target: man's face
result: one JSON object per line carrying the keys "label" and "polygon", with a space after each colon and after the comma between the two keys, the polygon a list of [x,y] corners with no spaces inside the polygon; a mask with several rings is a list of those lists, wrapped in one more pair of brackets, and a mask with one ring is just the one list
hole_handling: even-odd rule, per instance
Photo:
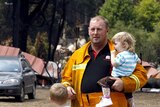
{"label": "man's face", "polygon": [[88,31],[89,29],[89,34],[91,42],[94,44],[101,44],[106,41],[107,38],[107,34],[106,36],[108,29],[107,30],[106,26],[103,20],[91,20],[89,26]]}

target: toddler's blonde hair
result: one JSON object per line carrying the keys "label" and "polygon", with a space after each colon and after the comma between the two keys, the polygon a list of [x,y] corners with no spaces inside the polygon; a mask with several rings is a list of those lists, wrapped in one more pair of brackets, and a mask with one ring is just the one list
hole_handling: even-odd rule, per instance
{"label": "toddler's blonde hair", "polygon": [[67,100],[68,98],[68,94],[67,89],[63,84],[59,83],[56,83],[52,85],[50,89],[50,100],[55,102],[60,105],[64,104]]}
{"label": "toddler's blonde hair", "polygon": [[135,52],[135,44],[136,40],[135,40],[134,36],[127,32],[120,32],[116,34],[112,37],[113,44],[114,42],[115,44],[115,40],[117,40],[121,42],[123,45],[125,42],[129,45],[128,46],[127,50],[131,52]]}

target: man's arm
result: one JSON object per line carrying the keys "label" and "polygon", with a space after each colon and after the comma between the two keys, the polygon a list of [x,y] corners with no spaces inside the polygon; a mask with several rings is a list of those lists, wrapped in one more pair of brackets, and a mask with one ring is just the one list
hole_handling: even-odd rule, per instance
{"label": "man's arm", "polygon": [[144,69],[142,65],[138,64],[137,64],[136,68],[132,75],[127,77],[118,78],[110,77],[112,80],[115,80],[114,84],[112,85],[112,89],[113,89],[120,92],[133,92],[138,89],[141,88],[146,84],[148,79],[147,78],[146,70]]}
{"label": "man's arm", "polygon": [[142,65],[138,64],[137,64],[136,68],[132,75],[128,77],[123,77],[121,78],[123,82],[123,91],[126,92],[133,92],[138,89],[142,88],[147,82],[148,78],[147,77],[147,72]]}

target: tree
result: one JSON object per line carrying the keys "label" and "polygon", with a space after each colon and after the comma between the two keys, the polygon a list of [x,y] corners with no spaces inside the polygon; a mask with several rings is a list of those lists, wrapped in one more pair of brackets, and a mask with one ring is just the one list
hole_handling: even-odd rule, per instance
{"label": "tree", "polygon": [[12,29],[11,22],[12,24],[11,18],[12,12],[11,7],[12,9],[12,3],[7,3],[6,0],[0,0],[0,14],[1,12],[0,17],[0,40],[3,41],[8,38],[10,38],[11,33],[12,35],[11,30],[12,32],[11,27]]}
{"label": "tree", "polygon": [[[101,8],[99,12],[99,14],[105,17],[108,19],[111,25],[110,25],[110,28],[109,36],[111,38],[113,35],[116,34],[117,32],[126,31],[132,34],[133,36],[135,36],[136,39],[136,52],[140,55],[140,54],[142,54],[142,58],[143,58],[143,60],[146,60],[146,61],[153,61],[153,62],[156,61],[156,58],[159,57],[159,48],[157,46],[159,46],[160,40],[159,38],[160,38],[158,30],[159,29],[158,24],[157,24],[157,26],[155,26],[155,23],[151,25],[150,28],[154,29],[154,30],[151,30],[154,31],[155,30],[155,32],[151,32],[152,31],[146,30],[147,27],[147,25],[144,25],[143,23],[148,23],[151,24],[150,21],[149,21],[144,17],[144,18],[142,18],[145,14],[142,14],[146,12],[146,8],[145,8],[146,6],[143,7],[142,5],[140,6],[141,2],[144,2],[144,1],[149,2],[151,3],[151,0],[147,1],[146,0],[143,0],[139,2],[138,1],[132,1],[132,0],[107,0],[105,3]],[[154,22],[154,21],[156,22],[155,20],[157,20],[157,23],[159,23],[160,20],[158,20],[159,14],[157,13],[157,8],[155,9],[155,12],[152,11],[153,14],[151,14],[147,16],[147,18],[152,17],[154,19],[151,22]],[[153,10],[155,3],[153,3],[154,5],[151,5],[151,7],[150,7],[150,5],[147,6],[147,8],[151,8],[151,10]],[[138,10],[139,10],[138,8],[142,8],[143,9],[144,8],[144,11],[143,12],[142,11],[138,13]],[[159,3],[157,3],[155,7],[158,7]],[[140,18],[139,17],[141,17],[141,20],[139,20]],[[156,12],[156,14],[154,14]],[[151,11],[150,12],[151,13]]]}
{"label": "tree", "polygon": [[123,21],[124,21],[125,25],[126,24],[132,23],[131,22],[133,19],[134,18],[133,11],[134,4],[132,0],[106,0],[106,1],[100,9],[99,14],[105,17],[109,20],[110,24],[111,27],[115,26],[114,25],[118,20]]}
{"label": "tree", "polygon": [[[13,0],[13,42],[13,46],[15,47],[19,47],[22,51],[26,51],[27,41],[27,37],[29,33],[29,30],[32,31],[30,28],[36,28],[32,26],[35,26],[40,29],[39,30],[43,31],[48,32],[49,47],[48,50],[48,60],[52,60],[54,58],[52,57],[51,57],[55,50],[59,40],[60,35],[61,35],[64,23],[65,15],[65,0],[54,0],[56,1],[48,0]],[[52,51],[51,45],[54,45],[54,47]],[[36,34],[38,31],[34,33]]]}
{"label": "tree", "polygon": [[160,47],[159,49],[160,43],[160,29],[159,31],[160,27],[160,22],[158,22],[154,27],[154,31],[156,32],[152,32],[151,35],[152,36],[149,36],[148,41],[150,44],[150,46],[154,47],[152,49],[153,51],[149,54],[152,54],[152,57],[150,57],[151,55],[147,57],[151,58],[151,60],[156,61],[160,63]]}
{"label": "tree", "polygon": [[150,32],[153,32],[154,31],[154,27],[156,24],[156,23],[160,21],[160,10],[159,12],[160,6],[160,2],[159,2],[156,0],[141,0],[139,4],[135,6],[134,13],[135,11],[136,18],[136,22],[139,22],[137,23],[138,25],[136,26],[141,26],[146,30]]}
{"label": "tree", "polygon": [[47,58],[47,53],[48,45],[49,47],[47,40],[48,42],[47,34],[45,33],[40,33],[40,31],[37,35],[37,36],[36,40],[34,44],[36,51],[35,49],[36,53],[36,57],[37,56],[40,58],[44,59],[45,61],[49,60]]}
{"label": "tree", "polygon": [[13,46],[16,47],[20,48],[22,51],[26,52],[27,40],[28,32],[29,28],[35,19],[36,16],[40,14],[38,13],[41,12],[45,6],[42,5],[47,5],[47,3],[45,3],[49,0],[42,0],[38,2],[36,0],[32,2],[37,3],[37,5],[33,11],[29,12],[29,2],[30,4],[29,0],[14,0],[12,1],[13,3]]}
{"label": "tree", "polygon": [[98,12],[99,11],[99,7],[104,3],[104,0],[69,0],[71,1],[67,4],[66,9],[66,14],[65,29],[67,38],[75,38],[79,36],[80,35],[76,33],[82,33],[82,35],[87,36],[89,36],[85,33],[88,31],[81,32],[81,31],[78,32],[76,31],[80,29],[80,27],[83,29],[88,30],[85,27],[87,26],[89,21],[91,17],[95,16]]}

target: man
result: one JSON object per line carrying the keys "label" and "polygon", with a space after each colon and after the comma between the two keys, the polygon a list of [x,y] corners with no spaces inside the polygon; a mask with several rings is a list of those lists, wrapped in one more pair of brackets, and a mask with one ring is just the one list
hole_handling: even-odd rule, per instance
{"label": "man", "polygon": [[[62,73],[62,82],[67,88],[69,96],[72,100],[72,107],[95,107],[96,104],[101,100],[102,92],[101,86],[98,85],[97,82],[100,79],[107,76],[110,76],[112,68],[110,60],[110,52],[115,49],[114,48],[113,44],[109,39],[108,41],[107,34],[109,29],[108,24],[108,22],[104,17],[100,16],[94,16],[90,21],[88,29],[89,33],[90,41],[83,46],[79,49],[74,52],[68,61]],[[115,82],[112,86],[113,91],[111,93],[111,97],[113,104],[113,105],[109,107],[127,107],[127,101],[123,92],[132,92],[139,88],[141,88],[147,82],[147,78],[145,69],[139,64],[138,64],[133,74],[129,77],[117,78],[112,78],[114,77],[110,78],[116,81]]]}

